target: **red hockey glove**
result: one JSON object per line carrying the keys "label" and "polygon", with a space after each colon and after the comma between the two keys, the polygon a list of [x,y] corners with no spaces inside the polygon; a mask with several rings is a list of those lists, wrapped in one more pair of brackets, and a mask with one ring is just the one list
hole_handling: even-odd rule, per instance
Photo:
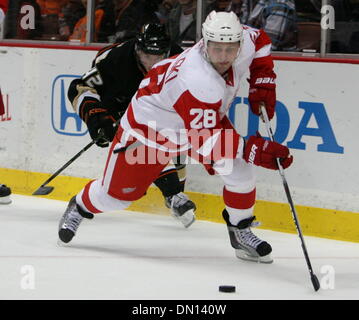
{"label": "red hockey glove", "polygon": [[268,114],[269,120],[273,118],[275,109],[276,99],[276,95],[275,86],[276,88],[274,77],[257,77],[259,78],[249,80],[250,86],[248,99],[252,112],[257,115],[260,115],[260,107],[261,103],[264,103],[266,110]]}
{"label": "red hockey glove", "polygon": [[289,150],[287,147],[275,142],[273,142],[263,139],[257,132],[257,136],[251,136],[245,144],[243,155],[244,160],[249,163],[269,169],[275,170],[279,169],[275,158],[280,158],[280,162],[284,170],[292,164],[293,160],[293,156],[289,155]]}

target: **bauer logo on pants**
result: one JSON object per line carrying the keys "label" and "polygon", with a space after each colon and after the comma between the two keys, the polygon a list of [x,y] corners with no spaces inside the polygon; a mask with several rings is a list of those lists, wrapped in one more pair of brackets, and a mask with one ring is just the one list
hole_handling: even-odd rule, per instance
{"label": "bauer logo on pants", "polygon": [[87,134],[87,128],[80,118],[75,112],[72,107],[70,102],[67,98],[67,91],[72,80],[81,77],[74,75],[58,75],[54,80],[52,86],[51,113],[51,120],[53,129],[59,134],[77,136],[81,136]]}

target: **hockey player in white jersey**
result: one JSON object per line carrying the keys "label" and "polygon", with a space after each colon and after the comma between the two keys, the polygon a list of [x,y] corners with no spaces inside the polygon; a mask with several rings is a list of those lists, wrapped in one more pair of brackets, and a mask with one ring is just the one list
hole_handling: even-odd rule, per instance
{"label": "hockey player in white jersey", "polygon": [[218,174],[224,182],[223,197],[225,208],[222,213],[228,229],[231,244],[238,258],[266,263],[272,263],[270,244],[258,238],[251,230],[254,221],[253,210],[255,203],[255,178],[254,165],[276,170],[277,166],[276,159],[280,157],[283,168],[289,167],[293,160],[288,148],[277,143],[268,141],[258,135],[250,137],[247,141],[237,133],[226,116],[229,107],[240,85],[240,81],[249,68],[250,74],[250,85],[249,100],[252,111],[256,114],[260,114],[260,104],[264,103],[269,117],[273,118],[275,105],[275,75],[270,51],[271,41],[264,32],[241,25],[236,15],[232,12],[212,12],[208,15],[202,29],[203,37],[194,47],[188,49],[178,56],[161,61],[152,68],[142,82],[123,117],[110,149],[103,178],[89,182],[70,202],[60,222],[59,237],[64,242],[70,242],[84,217],[91,218],[102,212],[117,209],[125,209],[134,201],[142,197],[147,189],[173,156],[180,153],[185,153],[201,162],[210,174]]}
{"label": "hockey player in white jersey", "polygon": [[[77,113],[86,124],[90,135],[93,140],[97,140],[97,145],[101,147],[107,147],[112,141],[117,129],[114,125],[122,117],[145,75],[155,63],[163,59],[184,52],[179,46],[172,44],[164,25],[156,24],[147,24],[142,27],[141,31],[135,38],[120,44],[115,44],[101,49],[93,61],[91,69],[80,78],[74,79],[69,86],[68,97]],[[172,216],[177,219],[187,228],[195,221],[195,213],[196,207],[194,202],[190,200],[184,192],[186,176],[186,168],[185,161],[180,162],[177,156],[174,163],[170,163],[153,183],[161,190],[166,206],[171,209]]]}

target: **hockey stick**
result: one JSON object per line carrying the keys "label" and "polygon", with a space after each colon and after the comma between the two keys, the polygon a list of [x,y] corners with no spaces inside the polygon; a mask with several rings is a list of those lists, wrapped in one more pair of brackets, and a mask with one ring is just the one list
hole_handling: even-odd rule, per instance
{"label": "hockey stick", "polygon": [[[299,237],[301,241],[301,244],[305,258],[309,271],[312,283],[315,291],[318,291],[320,287],[319,281],[317,277],[314,273],[311,264],[309,256],[307,251],[299,221],[293,201],[291,195],[287,181],[284,172],[284,170],[280,162],[279,158],[276,159],[278,165],[280,176],[281,176],[284,188],[291,210],[293,218]],[[274,137],[272,129],[269,120],[266,110],[263,104],[261,106],[261,112],[265,122],[266,130],[269,136],[271,141],[274,142]]]}
{"label": "hockey stick", "polygon": [[64,165],[48,178],[37,190],[32,193],[32,195],[46,195],[52,192],[54,188],[55,187],[49,186],[47,186],[47,184],[57,177],[60,173],[76,160],[78,158],[86,151],[95,144],[100,138],[100,137],[92,141],[73,157]]}
{"label": "hockey stick", "polygon": [[[99,141],[99,140],[103,138],[104,134],[103,130],[101,128],[99,135],[96,139],[92,141],[82,149],[74,156],[64,165],[59,169],[48,179],[35,191],[31,194],[34,195],[46,195],[52,192],[54,188],[54,187],[50,186],[47,186],[47,184],[57,177],[60,173],[76,160],[78,158],[86,151]],[[116,128],[120,122],[121,118],[120,118],[112,125]]]}

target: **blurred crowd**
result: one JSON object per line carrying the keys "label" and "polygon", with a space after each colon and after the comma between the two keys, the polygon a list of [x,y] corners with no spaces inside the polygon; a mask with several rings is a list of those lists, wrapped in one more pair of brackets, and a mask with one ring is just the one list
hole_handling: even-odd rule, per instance
{"label": "blurred crowd", "polygon": [[[212,10],[221,11],[235,11],[242,23],[257,28],[263,28],[272,39],[273,50],[280,51],[300,51],[305,50],[320,51],[320,42],[321,0],[202,0],[203,18]],[[95,0],[94,20],[94,30],[92,42],[107,43],[121,42],[134,37],[145,23],[158,23],[165,24],[173,42],[183,47],[194,45],[196,38],[196,26],[197,0]],[[87,0],[10,0],[9,9],[5,19],[4,32],[4,39],[23,39],[85,42],[87,31]],[[331,3],[335,10],[335,29],[331,31],[331,40],[330,44],[332,52],[359,53],[359,0],[332,0]]]}

